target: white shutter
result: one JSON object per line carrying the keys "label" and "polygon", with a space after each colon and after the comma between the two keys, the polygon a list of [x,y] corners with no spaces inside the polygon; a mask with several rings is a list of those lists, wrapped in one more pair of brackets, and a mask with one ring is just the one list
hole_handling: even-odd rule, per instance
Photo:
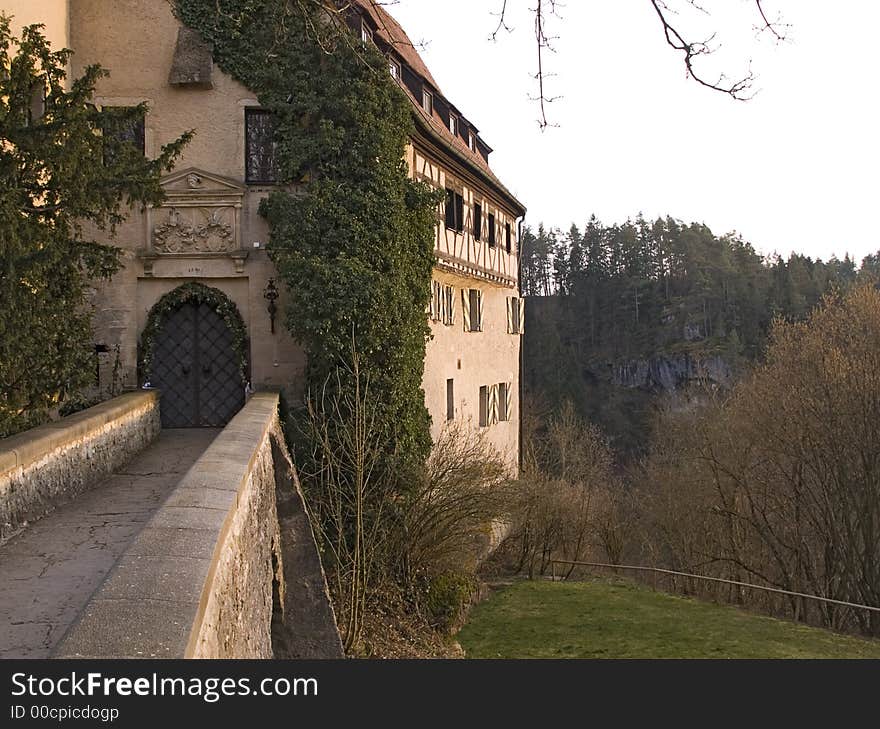
{"label": "white shutter", "polygon": [[513,297],[506,297],[507,313],[507,333],[513,333]]}
{"label": "white shutter", "polygon": [[471,331],[469,296],[469,290],[464,288],[461,290],[462,296],[462,303],[463,325],[464,331],[468,332]]}
{"label": "white shutter", "polygon": [[508,381],[506,389],[506,411],[505,409],[506,418],[508,421],[512,419],[512,383]]}
{"label": "white shutter", "polygon": [[479,325],[477,329],[479,331],[484,331],[484,299],[482,291],[478,291],[478,295]]}
{"label": "white shutter", "polygon": [[525,308],[525,300],[521,297],[519,300],[519,333],[524,334],[525,314],[524,310]]}
{"label": "white shutter", "polygon": [[492,425],[498,422],[498,385],[491,385],[489,392],[489,410],[488,423]]}

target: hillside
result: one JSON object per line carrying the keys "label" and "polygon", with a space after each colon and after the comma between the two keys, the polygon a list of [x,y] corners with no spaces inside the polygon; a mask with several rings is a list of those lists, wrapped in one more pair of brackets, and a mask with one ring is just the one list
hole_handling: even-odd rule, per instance
{"label": "hillside", "polygon": [[761,358],[773,318],[803,320],[826,292],[851,286],[857,279],[877,276],[878,257],[868,255],[859,270],[851,259],[822,261],[794,253],[787,259],[760,256],[750,244],[734,234],[718,236],[702,223],[686,224],[669,217],[650,222],[640,216],[623,224],[604,225],[592,217],[582,230],[573,225],[567,233],[542,228],[523,231],[522,289],[527,298],[523,378],[533,410],[553,409],[569,399],[581,415],[607,432],[616,450],[625,456],[640,455],[648,446],[654,412],[659,408],[686,408],[727,389],[750,364]]}

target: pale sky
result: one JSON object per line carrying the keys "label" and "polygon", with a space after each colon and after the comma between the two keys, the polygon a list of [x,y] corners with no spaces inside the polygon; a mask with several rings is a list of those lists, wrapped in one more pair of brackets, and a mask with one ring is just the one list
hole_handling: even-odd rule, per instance
{"label": "pale sky", "polygon": [[648,0],[568,0],[550,27],[558,53],[548,55],[549,93],[563,96],[548,107],[548,116],[558,127],[540,131],[533,76],[537,59],[530,13],[535,0],[507,0],[514,32],[489,41],[502,0],[400,0],[386,4],[416,44],[427,42],[421,53],[445,95],[475,124],[494,151],[489,159],[495,172],[529,209],[526,222],[566,228],[575,221],[580,227],[593,212],[605,223],[620,222],[642,211],[647,218],[668,214],[683,220],[705,222],[717,235],[736,230],[762,253],[797,251],[823,259],[848,253],[857,260],[880,249],[880,228],[871,217],[877,209],[880,167],[880,45],[875,37],[880,24],[880,3],[861,0],[763,0],[769,15],[780,12],[788,24],[790,41],[782,45],[755,37],[752,0],[704,0],[701,5],[713,15],[708,18],[681,11],[682,26],[717,29],[722,48],[710,61],[736,77],[751,63],[759,92],[750,102],[739,102],[686,80],[680,55],[666,46],[659,21]]}

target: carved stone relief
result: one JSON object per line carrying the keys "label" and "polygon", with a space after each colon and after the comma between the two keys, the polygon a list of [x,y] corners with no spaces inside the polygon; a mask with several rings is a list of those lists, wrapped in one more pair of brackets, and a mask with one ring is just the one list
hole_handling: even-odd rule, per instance
{"label": "carved stone relief", "polygon": [[235,232],[236,217],[234,207],[164,207],[159,210],[165,217],[158,220],[153,231],[153,249],[159,253],[225,253],[233,251],[237,248]]}

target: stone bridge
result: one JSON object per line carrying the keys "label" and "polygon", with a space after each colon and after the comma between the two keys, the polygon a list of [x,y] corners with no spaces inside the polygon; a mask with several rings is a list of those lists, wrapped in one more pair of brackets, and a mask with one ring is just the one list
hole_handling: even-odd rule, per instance
{"label": "stone bridge", "polygon": [[295,472],[280,429],[277,393],[256,393],[224,429],[161,430],[158,392],[130,393],[57,422],[0,440],[0,658],[342,658],[342,651],[322,569]]}

